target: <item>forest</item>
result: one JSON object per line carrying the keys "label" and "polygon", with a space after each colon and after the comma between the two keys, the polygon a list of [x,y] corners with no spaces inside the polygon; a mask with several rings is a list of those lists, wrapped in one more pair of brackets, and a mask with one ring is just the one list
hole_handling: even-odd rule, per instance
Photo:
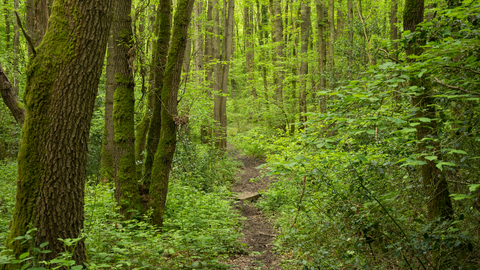
{"label": "forest", "polygon": [[25,0],[0,0],[0,230],[0,270],[93,269],[436,269],[480,269],[480,0],[471,0]]}

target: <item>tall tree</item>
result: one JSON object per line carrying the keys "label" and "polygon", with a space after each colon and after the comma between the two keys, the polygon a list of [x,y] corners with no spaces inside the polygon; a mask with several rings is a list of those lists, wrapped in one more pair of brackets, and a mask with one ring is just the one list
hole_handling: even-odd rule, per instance
{"label": "tall tree", "polygon": [[249,80],[248,83],[248,88],[250,88],[252,96],[256,99],[257,97],[257,92],[255,86],[255,80],[254,71],[255,73],[254,64],[254,48],[255,44],[252,38],[253,28],[253,10],[251,3],[246,3],[244,10],[244,28],[245,50],[245,56],[246,68]]}
{"label": "tall tree", "polygon": [[153,109],[148,130],[146,149],[145,165],[144,172],[145,178],[144,182],[147,189],[151,185],[150,178],[151,173],[160,138],[162,115],[161,117],[162,103],[162,99],[161,99],[164,83],[164,74],[167,62],[167,58],[169,47],[171,31],[172,17],[171,11],[172,7],[171,0],[161,0],[157,9],[156,30],[156,35],[157,39],[153,49],[152,72],[153,80],[151,85],[153,101]]}
{"label": "tall tree", "polygon": [[307,82],[306,78],[308,74],[308,49],[309,41],[311,26],[311,17],[310,19],[311,11],[311,7],[304,0],[301,3],[301,47],[300,56],[301,60],[299,77],[300,77],[299,107],[300,118],[299,119],[300,122],[306,122],[307,118],[305,114],[307,111]]}
{"label": "tall tree", "polygon": [[153,210],[152,215],[152,223],[157,225],[162,226],[168,190],[169,176],[176,146],[176,132],[178,127],[182,122],[182,118],[178,116],[177,107],[177,102],[178,91],[181,79],[181,74],[187,40],[187,35],[194,3],[194,0],[179,0],[174,17],[174,23],[171,43],[168,51],[167,62],[164,74],[163,85],[161,95],[161,127],[160,138],[154,159],[154,163],[152,168],[151,183],[149,188],[150,198],[150,205]]}
{"label": "tall tree", "polygon": [[5,23],[6,48],[8,50],[11,46],[11,36],[10,31],[11,33],[10,24],[10,11],[8,7],[8,0],[4,0],[4,9],[3,7]]}
{"label": "tall tree", "polygon": [[328,17],[329,23],[329,29],[330,33],[328,55],[328,61],[330,72],[330,88],[333,90],[335,87],[335,74],[334,70],[335,66],[334,55],[335,31],[335,19],[334,15],[335,7],[334,0],[329,0],[329,13]]}
{"label": "tall tree", "polygon": [[[418,93],[412,97],[412,106],[416,108],[416,119],[429,119],[429,121],[419,121],[419,125],[416,126],[417,146],[419,153],[421,154],[436,155],[438,160],[442,160],[442,155],[440,145],[437,139],[437,119],[433,94],[433,90],[430,82],[421,77],[415,76],[410,77],[410,85],[418,87]],[[453,207],[450,199],[448,185],[443,173],[435,164],[435,160],[427,159],[422,155],[419,159],[426,164],[421,165],[421,174],[427,201],[428,219],[435,220],[436,218],[451,219],[453,215]],[[424,20],[424,0],[406,0],[404,8],[403,21],[404,30],[414,33],[418,24]],[[414,57],[422,54],[421,41],[410,41],[406,49],[406,53],[410,61],[414,61]]]}
{"label": "tall tree", "polygon": [[275,101],[279,102],[279,106],[282,106],[283,98],[283,91],[285,72],[283,63],[285,55],[284,51],[283,32],[283,28],[282,9],[280,0],[270,0],[270,9],[273,16],[274,24],[274,29],[273,40],[276,44],[275,49],[276,54],[274,59],[277,61],[276,65],[278,68],[277,76],[277,81],[275,84]]}
{"label": "tall tree", "polygon": [[120,208],[120,212],[127,218],[131,218],[135,213],[139,213],[142,210],[138,185],[136,177],[135,144],[134,107],[135,107],[133,70],[134,56],[132,24],[131,12],[132,0],[117,0],[115,3],[115,12],[112,26],[113,46],[115,51],[113,60],[114,64],[114,74],[113,117],[114,132],[115,154],[115,197]]}
{"label": "tall tree", "polygon": [[[318,29],[318,45],[319,63],[319,67],[320,81],[319,85],[320,90],[326,90],[326,72],[327,50],[327,44],[326,40],[327,26],[328,22],[325,15],[326,15],[327,11],[324,4],[323,0],[316,0],[317,21]],[[321,96],[320,105],[320,112],[325,113],[326,111],[326,96]]]}
{"label": "tall tree", "polygon": [[[39,260],[51,260],[64,251],[64,245],[58,238],[77,238],[83,228],[84,218],[84,195],[88,137],[97,89],[102,69],[111,17],[112,0],[56,0],[53,6],[48,28],[41,44],[37,49],[36,57],[31,58],[26,74],[27,84],[24,97],[27,111],[27,117],[22,132],[22,139],[18,160],[18,175],[16,201],[10,233],[7,240],[7,248],[13,249],[14,254],[18,256],[27,250],[27,246],[13,239],[24,234],[31,225],[38,229],[32,245],[36,246],[49,241],[48,248],[52,253],[39,254]],[[79,265],[86,260],[84,240],[79,240],[72,257]]]}

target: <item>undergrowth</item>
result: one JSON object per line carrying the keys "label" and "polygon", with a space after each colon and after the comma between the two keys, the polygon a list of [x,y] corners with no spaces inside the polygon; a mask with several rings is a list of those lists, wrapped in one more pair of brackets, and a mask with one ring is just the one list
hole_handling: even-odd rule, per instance
{"label": "undergrowth", "polygon": [[[88,269],[228,269],[227,260],[228,254],[242,252],[243,248],[239,243],[239,215],[232,208],[226,198],[231,196],[229,189],[230,183],[233,182],[238,164],[231,157],[218,155],[208,146],[195,144],[186,138],[180,138],[172,171],[163,229],[161,230],[149,224],[148,214],[141,220],[124,220],[118,212],[118,208],[113,195],[114,185],[97,183],[94,176],[87,183],[85,196],[85,219],[83,236],[86,242],[88,261]],[[0,221],[0,243],[4,244],[13,210],[14,204],[16,177],[16,161],[6,160],[0,164],[0,209],[2,213]],[[18,266],[25,265],[35,258],[26,256]],[[4,263],[8,261],[5,255],[0,256],[0,261]]]}

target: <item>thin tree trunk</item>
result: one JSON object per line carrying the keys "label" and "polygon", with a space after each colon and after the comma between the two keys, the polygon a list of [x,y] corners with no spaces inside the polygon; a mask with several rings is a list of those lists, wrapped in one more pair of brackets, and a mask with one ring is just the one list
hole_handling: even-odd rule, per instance
{"label": "thin tree trunk", "polygon": [[282,13],[281,4],[280,0],[273,0],[274,14],[275,22],[274,41],[276,44],[275,51],[276,49],[276,55],[278,71],[278,80],[275,92],[275,99],[280,103],[279,106],[282,106],[283,100],[283,92],[285,72],[284,71],[284,64],[281,62],[285,61],[284,45],[283,40],[283,30]]}
{"label": "thin tree trunk", "polygon": [[344,27],[344,20],[342,6],[342,0],[338,0],[337,13],[337,36],[340,37],[343,35]]}
{"label": "thin tree trunk", "polygon": [[11,46],[10,21],[10,12],[8,8],[8,0],[4,0],[4,7],[3,12],[4,10],[5,28],[6,44],[6,48],[7,52],[9,50]]}
{"label": "thin tree trunk", "polygon": [[[28,116],[22,130],[22,139],[18,160],[18,173],[16,201],[10,233],[6,242],[8,247],[17,257],[28,249],[28,245],[12,240],[25,234],[30,227],[38,229],[35,235],[33,246],[38,247],[41,243],[49,242],[47,247],[52,253],[37,254],[37,259],[41,261],[55,258],[65,251],[64,246],[58,239],[78,238],[83,228],[84,218],[84,198],[86,166],[90,125],[106,50],[107,38],[111,20],[112,0],[94,0],[72,1],[66,0],[54,6],[48,29],[41,44],[37,49],[36,57],[30,59],[27,76],[27,86],[24,97]],[[86,261],[85,242],[80,239],[71,257],[78,265]],[[70,34],[67,38],[59,39],[65,32]]]}
{"label": "thin tree trunk", "polygon": [[26,111],[25,111],[24,107],[18,99],[18,96],[15,91],[13,86],[7,76],[3,68],[0,63],[0,93],[4,102],[11,112],[19,126],[23,127],[26,115]]}
{"label": "thin tree trunk", "polygon": [[[13,47],[14,51],[13,66],[14,71],[13,72],[13,85],[14,93],[18,98],[19,92],[19,81],[18,77],[19,71],[19,55],[20,37],[19,26],[16,21],[14,24],[14,32]],[[14,9],[17,13],[19,10],[19,0],[14,0]]]}
{"label": "thin tree trunk", "polygon": [[[326,90],[326,75],[327,47],[326,38],[327,26],[328,22],[326,18],[326,12],[325,6],[323,0],[316,0],[317,17],[318,31],[318,39],[319,67],[320,79],[319,90],[324,91]],[[320,98],[320,112],[325,114],[326,110],[326,101],[327,97],[323,94]]]}
{"label": "thin tree trunk", "polygon": [[328,15],[330,35],[328,55],[328,61],[330,73],[330,83],[329,81],[330,88],[332,91],[335,87],[335,74],[334,70],[335,66],[334,55],[335,30],[335,26],[334,13],[335,9],[334,0],[329,0],[329,15]]}
{"label": "thin tree trunk", "polygon": [[163,218],[168,190],[169,176],[176,145],[176,132],[179,125],[183,121],[177,114],[177,99],[180,82],[189,25],[194,4],[194,0],[179,0],[175,14],[172,38],[170,47],[168,52],[167,63],[164,74],[164,78],[161,99],[163,106],[161,106],[161,129],[160,138],[153,165],[152,172],[150,190],[150,205],[152,209],[152,223],[160,227],[163,225]]}
{"label": "thin tree trunk", "polygon": [[351,73],[351,71],[353,63],[353,33],[354,35],[353,26],[353,0],[347,0],[347,14],[348,34],[348,40],[350,48],[350,50],[348,50],[348,57],[349,73]]}
{"label": "thin tree trunk", "polygon": [[162,103],[161,99],[163,88],[164,78],[171,33],[172,17],[171,11],[172,7],[171,0],[161,0],[157,9],[157,20],[156,25],[157,41],[153,50],[155,54],[153,57],[152,66],[153,82],[152,86],[153,102],[153,110],[148,131],[146,148],[145,167],[144,171],[145,177],[144,185],[147,189],[152,184],[149,176],[152,170],[155,156],[157,151],[160,138],[162,115],[161,117]]}
{"label": "thin tree trunk", "polygon": [[302,1],[301,4],[301,48],[300,57],[301,59],[299,79],[300,81],[299,106],[299,120],[302,124],[308,120],[305,114],[307,111],[307,84],[308,66],[307,57],[311,24],[310,13],[311,15],[311,7],[307,4]]}

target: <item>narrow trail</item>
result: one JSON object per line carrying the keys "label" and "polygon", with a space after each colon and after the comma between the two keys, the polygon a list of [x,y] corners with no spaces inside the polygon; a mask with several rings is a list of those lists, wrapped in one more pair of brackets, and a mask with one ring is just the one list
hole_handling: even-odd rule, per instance
{"label": "narrow trail", "polygon": [[[282,269],[280,265],[280,261],[273,252],[273,241],[276,236],[276,232],[272,225],[256,207],[251,201],[259,197],[251,195],[266,189],[272,181],[267,177],[261,177],[260,170],[255,167],[265,163],[265,161],[246,156],[241,156],[238,152],[234,152],[237,159],[243,163],[243,169],[238,176],[238,180],[235,184],[232,190],[238,194],[238,197],[249,197],[245,199],[240,199],[235,201],[235,207],[245,219],[242,223],[242,228],[241,232],[243,235],[241,241],[246,247],[247,254],[239,254],[235,255],[230,258],[230,264],[233,265],[233,269],[239,270],[268,269]],[[256,181],[249,181],[255,177]]]}

